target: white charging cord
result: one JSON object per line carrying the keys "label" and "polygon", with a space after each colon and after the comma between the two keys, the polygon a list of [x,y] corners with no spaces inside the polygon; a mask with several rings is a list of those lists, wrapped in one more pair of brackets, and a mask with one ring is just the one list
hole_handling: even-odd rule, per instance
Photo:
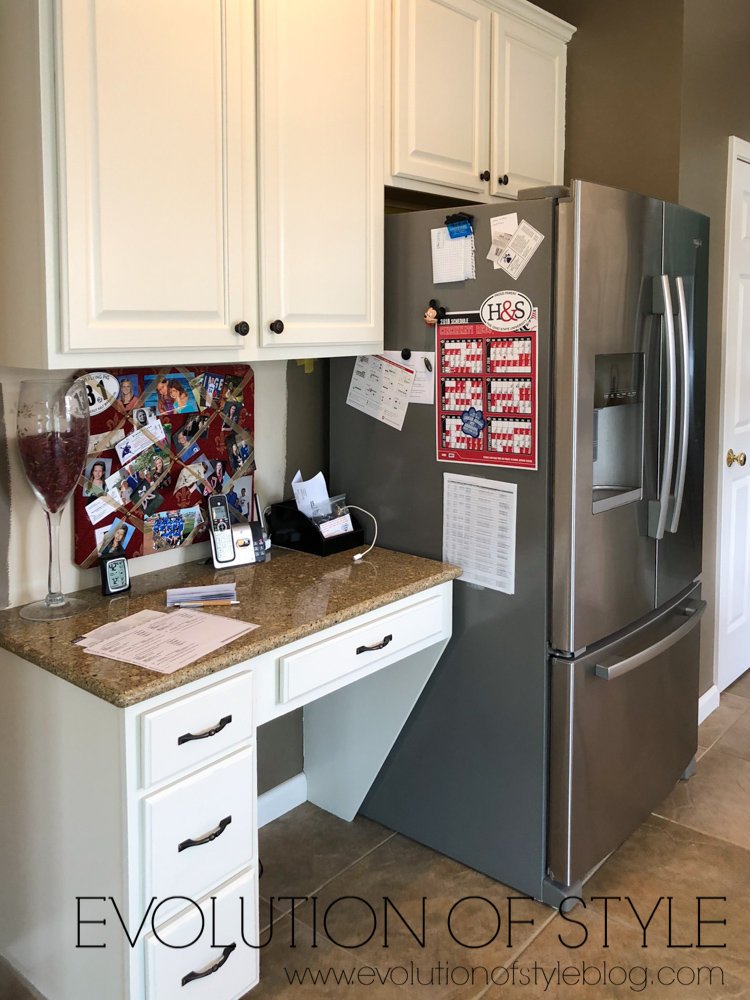
{"label": "white charging cord", "polygon": [[377,541],[378,529],[378,524],[374,515],[370,512],[358,506],[350,504],[347,504],[347,509],[354,509],[358,510],[372,518],[374,525],[374,537],[372,542],[365,552],[354,555],[353,560],[358,561],[362,560],[374,547]]}

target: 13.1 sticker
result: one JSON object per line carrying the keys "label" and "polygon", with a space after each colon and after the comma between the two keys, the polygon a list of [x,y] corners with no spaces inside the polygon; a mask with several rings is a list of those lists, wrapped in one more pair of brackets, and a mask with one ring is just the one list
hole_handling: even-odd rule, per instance
{"label": "13.1 sticker", "polygon": [[118,379],[109,372],[91,372],[82,378],[86,386],[90,415],[94,416],[105,411],[117,397],[120,390]]}

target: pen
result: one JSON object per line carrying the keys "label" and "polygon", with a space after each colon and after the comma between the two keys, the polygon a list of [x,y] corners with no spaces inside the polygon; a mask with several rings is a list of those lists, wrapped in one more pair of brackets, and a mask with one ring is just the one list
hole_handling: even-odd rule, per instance
{"label": "pen", "polygon": [[222,606],[239,605],[240,602],[236,600],[209,600],[203,601],[180,602],[173,605],[173,607],[182,608],[208,607],[215,606]]}

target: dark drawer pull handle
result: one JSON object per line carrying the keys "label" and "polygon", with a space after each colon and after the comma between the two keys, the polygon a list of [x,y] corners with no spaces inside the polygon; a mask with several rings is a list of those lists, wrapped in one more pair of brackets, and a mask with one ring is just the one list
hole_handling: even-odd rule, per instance
{"label": "dark drawer pull handle", "polygon": [[196,734],[188,733],[178,737],[178,746],[191,741],[213,737],[223,730],[226,726],[232,722],[232,714],[222,718],[217,726],[202,733]]}
{"label": "dark drawer pull handle", "polygon": [[231,823],[232,819],[231,815],[221,820],[217,828],[209,834],[198,840],[188,839],[178,845],[178,853],[189,848],[206,844],[211,842],[218,838]]}
{"label": "dark drawer pull handle", "polygon": [[393,636],[389,633],[380,643],[369,646],[364,645],[357,648],[356,653],[358,655],[364,652],[377,650],[385,648],[392,640]]}
{"label": "dark drawer pull handle", "polygon": [[232,943],[224,948],[221,958],[213,965],[200,972],[192,972],[182,978],[181,984],[183,987],[193,981],[204,978],[218,971],[227,961],[231,954],[237,947],[236,943]]}

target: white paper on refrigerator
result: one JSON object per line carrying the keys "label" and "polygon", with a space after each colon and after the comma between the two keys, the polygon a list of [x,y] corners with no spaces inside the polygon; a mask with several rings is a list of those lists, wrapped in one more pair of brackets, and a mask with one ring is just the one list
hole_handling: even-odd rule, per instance
{"label": "white paper on refrigerator", "polygon": [[435,398],[435,371],[436,357],[435,352],[427,352],[411,351],[411,356],[405,360],[401,357],[401,351],[383,351],[381,356],[406,368],[413,370],[415,375],[410,392],[409,404],[434,404]]}
{"label": "white paper on refrigerator", "polygon": [[497,259],[497,264],[513,278],[517,279],[531,259],[544,238],[543,234],[533,227],[526,221],[522,221],[503,252]]}
{"label": "white paper on refrigerator", "polygon": [[517,488],[515,484],[445,472],[443,506],[443,561],[459,566],[464,571],[459,580],[509,594],[515,592],[515,565]]}
{"label": "white paper on refrigerator", "polygon": [[402,429],[414,380],[414,371],[381,355],[357,356],[355,363],[347,399],[347,404],[400,431]]}
{"label": "white paper on refrigerator", "polygon": [[476,278],[474,251],[475,247],[473,235],[451,239],[447,226],[431,230],[431,239],[433,274],[433,280],[435,284],[472,279]]}

